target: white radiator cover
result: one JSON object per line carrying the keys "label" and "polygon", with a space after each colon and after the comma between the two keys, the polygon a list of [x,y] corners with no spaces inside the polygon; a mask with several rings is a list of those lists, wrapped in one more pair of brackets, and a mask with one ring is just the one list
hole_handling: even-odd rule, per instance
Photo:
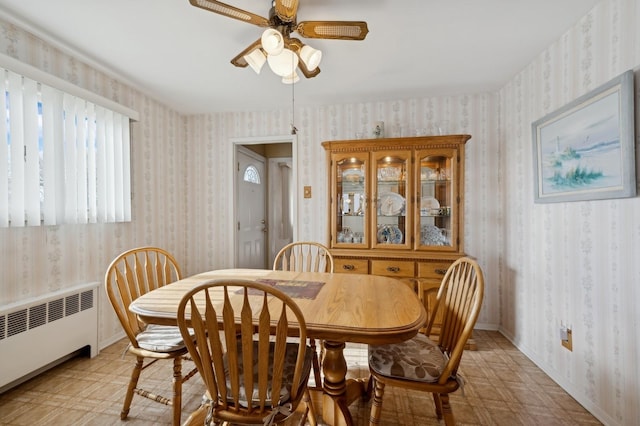
{"label": "white radiator cover", "polygon": [[0,393],[24,381],[50,367],[74,352],[89,346],[91,358],[98,354],[98,282],[93,282],[6,306],[0,306]]}

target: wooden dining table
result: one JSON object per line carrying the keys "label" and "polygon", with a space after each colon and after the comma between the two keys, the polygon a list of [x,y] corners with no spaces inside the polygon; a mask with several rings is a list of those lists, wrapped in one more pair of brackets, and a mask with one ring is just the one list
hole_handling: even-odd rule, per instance
{"label": "wooden dining table", "polygon": [[366,393],[366,378],[346,380],[348,366],[344,354],[345,343],[384,344],[403,341],[413,337],[426,322],[426,310],[411,288],[403,282],[393,278],[373,275],[282,271],[246,269],[226,269],[200,273],[152,291],[138,298],[130,305],[129,310],[134,313],[145,323],[154,324],[175,325],[178,305],[184,294],[196,286],[211,280],[228,279],[246,279],[271,284],[293,298],[303,312],[306,323],[308,337],[324,341],[324,356],[322,360],[323,381],[321,402],[323,422],[332,425],[346,426],[354,424],[347,406]]}

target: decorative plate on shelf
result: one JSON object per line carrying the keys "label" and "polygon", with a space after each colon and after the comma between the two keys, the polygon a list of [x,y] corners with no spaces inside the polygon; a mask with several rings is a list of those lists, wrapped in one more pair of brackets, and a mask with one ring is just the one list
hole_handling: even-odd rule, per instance
{"label": "decorative plate on shelf", "polygon": [[422,216],[425,216],[436,209],[440,209],[440,204],[436,198],[431,196],[424,196],[421,198],[420,211]]}
{"label": "decorative plate on shelf", "polygon": [[385,192],[380,194],[379,199],[379,210],[381,215],[388,216],[395,216],[399,215],[403,212],[405,205],[405,198],[400,195],[400,194],[392,192]]}
{"label": "decorative plate on shelf", "polygon": [[403,236],[402,232],[397,225],[389,225],[381,225],[378,230],[377,235],[377,239],[379,243],[401,244]]}

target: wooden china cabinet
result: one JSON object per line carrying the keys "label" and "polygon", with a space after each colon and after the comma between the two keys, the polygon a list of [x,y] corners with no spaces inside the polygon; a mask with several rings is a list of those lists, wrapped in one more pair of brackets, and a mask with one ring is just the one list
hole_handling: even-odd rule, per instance
{"label": "wooden china cabinet", "polygon": [[329,247],[334,258],[335,272],[372,274],[396,277],[404,281],[415,290],[429,312],[442,278],[450,264],[463,255],[464,149],[470,134],[416,137],[334,141],[322,142],[327,154],[329,185]]}

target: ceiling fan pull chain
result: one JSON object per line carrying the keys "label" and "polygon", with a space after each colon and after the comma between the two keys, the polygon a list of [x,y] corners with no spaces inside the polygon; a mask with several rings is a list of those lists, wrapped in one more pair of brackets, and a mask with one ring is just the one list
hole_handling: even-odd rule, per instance
{"label": "ceiling fan pull chain", "polygon": [[[292,106],[291,117],[292,115],[291,124],[291,133],[292,135],[296,135],[298,130],[295,126],[295,119],[294,121],[295,115],[295,83],[291,83],[292,91]],[[295,69],[292,62],[292,67],[294,73]]]}

